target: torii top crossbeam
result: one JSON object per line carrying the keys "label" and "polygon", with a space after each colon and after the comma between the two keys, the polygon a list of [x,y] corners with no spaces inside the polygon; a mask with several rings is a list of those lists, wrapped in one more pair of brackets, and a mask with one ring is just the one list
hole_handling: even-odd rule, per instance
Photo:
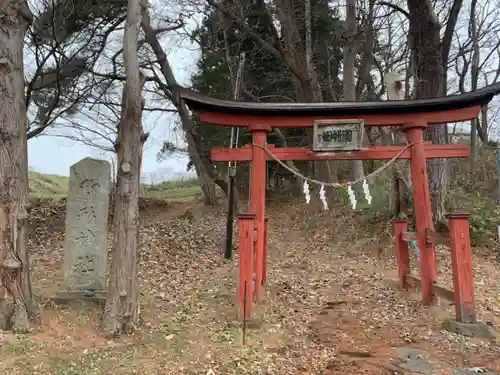
{"label": "torii top crossbeam", "polygon": [[366,126],[390,126],[399,125],[418,119],[424,121],[428,124],[441,124],[449,122],[467,121],[477,117],[481,107],[489,103],[495,95],[500,94],[500,82],[472,92],[459,95],[452,95],[440,98],[430,99],[369,102],[332,102],[310,103],[267,103],[245,102],[218,99],[181,87],[174,87],[173,92],[178,98],[184,100],[191,110],[199,112],[201,121],[219,125],[247,127],[252,125],[265,124],[275,127],[312,127],[315,119],[332,118],[339,119],[356,117],[364,120]]}

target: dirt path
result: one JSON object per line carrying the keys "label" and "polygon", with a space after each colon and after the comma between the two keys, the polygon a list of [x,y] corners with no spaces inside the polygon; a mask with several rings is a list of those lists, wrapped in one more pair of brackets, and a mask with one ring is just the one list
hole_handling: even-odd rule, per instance
{"label": "dirt path", "polygon": [[[303,210],[292,207],[270,207],[269,281],[261,301],[257,304],[255,324],[249,331],[246,345],[242,346],[242,331],[236,304],[237,262],[224,262],[220,248],[220,231],[225,219],[222,211],[199,212],[194,208],[181,205],[168,211],[148,211],[140,238],[141,250],[140,270],[144,324],[136,335],[115,340],[104,340],[99,331],[100,311],[94,308],[68,309],[46,304],[32,335],[20,337],[9,334],[0,335],[0,372],[8,370],[10,374],[69,375],[115,374],[230,375],[256,375],[411,374],[395,366],[396,347],[409,347],[423,350],[429,361],[451,367],[486,366],[493,369],[500,364],[498,348],[486,341],[466,340],[462,346],[459,336],[440,332],[439,322],[453,312],[446,302],[432,309],[421,307],[419,294],[404,294],[393,290],[384,281],[395,269],[390,246],[380,238],[383,228],[372,229],[377,236],[351,229],[359,225],[355,218],[344,212],[315,215],[310,220]],[[61,246],[48,248],[34,263],[35,290],[46,302],[61,281]],[[498,267],[485,259],[477,259],[478,309],[481,320],[491,320],[497,327],[500,323],[500,311],[489,302],[496,292],[484,277],[485,273],[494,281]],[[440,265],[447,263],[445,251],[440,254]],[[445,266],[440,272],[449,282],[449,273]],[[53,238],[60,238],[62,233],[52,233]]]}

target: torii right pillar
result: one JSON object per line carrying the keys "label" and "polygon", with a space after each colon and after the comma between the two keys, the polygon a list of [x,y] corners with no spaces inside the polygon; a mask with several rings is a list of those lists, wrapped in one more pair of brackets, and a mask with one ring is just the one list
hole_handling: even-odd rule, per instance
{"label": "torii right pillar", "polygon": [[437,281],[437,272],[433,225],[427,169],[425,153],[423,132],[427,127],[426,121],[416,121],[404,125],[403,130],[406,134],[408,143],[411,144],[410,149],[411,158],[410,161],[415,214],[416,234],[420,257],[420,264],[422,288],[422,297],[424,305],[431,305],[436,303],[436,297],[433,291],[433,286]]}

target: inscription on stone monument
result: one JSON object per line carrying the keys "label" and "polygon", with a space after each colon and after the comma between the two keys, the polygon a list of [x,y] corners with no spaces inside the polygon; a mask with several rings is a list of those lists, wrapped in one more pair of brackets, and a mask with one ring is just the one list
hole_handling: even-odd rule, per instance
{"label": "inscription on stone monument", "polygon": [[111,182],[110,178],[111,168],[107,161],[89,158],[85,158],[72,166],[70,170],[70,177],[66,211],[65,245],[64,262],[65,290],[70,292],[104,291],[106,286],[108,224],[109,195]]}

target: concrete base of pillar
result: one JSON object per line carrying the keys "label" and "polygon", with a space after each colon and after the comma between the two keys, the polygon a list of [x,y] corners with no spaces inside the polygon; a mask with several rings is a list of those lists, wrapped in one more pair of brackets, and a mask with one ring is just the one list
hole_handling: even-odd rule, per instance
{"label": "concrete base of pillar", "polygon": [[486,324],[481,322],[471,323],[464,323],[451,319],[447,319],[442,322],[442,328],[447,331],[457,334],[460,334],[469,337],[477,337],[489,339],[495,339],[496,334],[492,327]]}

